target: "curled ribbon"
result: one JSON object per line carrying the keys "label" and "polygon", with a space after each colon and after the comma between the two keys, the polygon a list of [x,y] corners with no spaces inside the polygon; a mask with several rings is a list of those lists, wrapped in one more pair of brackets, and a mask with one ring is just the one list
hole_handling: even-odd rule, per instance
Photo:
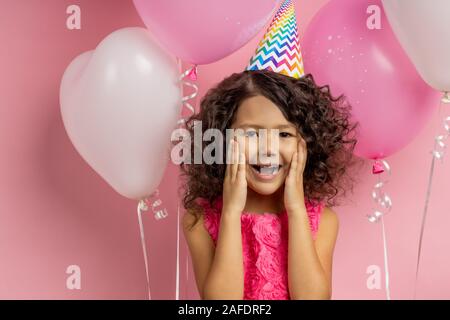
{"label": "curled ribbon", "polygon": [[[182,67],[182,63],[180,59],[178,59],[178,63],[181,75],[180,74],[179,80],[181,84],[183,93],[184,91],[184,86],[191,87],[193,91],[190,95],[183,96],[182,100],[183,106],[187,108],[191,115],[195,114],[195,109],[192,105],[190,101],[196,98],[199,90],[197,85],[191,82],[192,81],[197,81],[197,65],[193,65],[190,69],[188,69],[181,73]],[[177,238],[176,261],[176,274],[175,295],[175,299],[179,301],[180,295],[180,229],[180,203],[177,206]],[[186,255],[186,287],[189,280],[189,255]],[[185,125],[187,121],[187,118],[182,118],[178,120],[178,125]],[[185,81],[188,77],[191,81]]]}
{"label": "curled ribbon", "polygon": [[372,198],[384,211],[375,210],[372,215],[368,215],[369,222],[378,222],[382,216],[386,214],[391,210],[392,204],[391,199],[387,193],[383,191],[383,188],[388,181],[389,180],[381,180],[381,174],[385,172],[390,176],[391,172],[389,164],[384,160],[376,160],[373,165],[372,173],[378,175],[378,181],[375,185],[372,191]]}
{"label": "curled ribbon", "polygon": [[[189,101],[196,98],[199,90],[197,85],[189,81],[184,80],[188,78],[193,81],[197,81],[197,64],[186,70],[180,75],[179,80],[182,86],[182,90],[184,93],[184,86],[187,86],[193,89],[192,93],[186,96],[183,96],[182,100],[183,106],[187,108],[191,114],[195,114],[195,109]],[[184,125],[188,118],[181,118],[177,123]],[[178,61],[181,70],[181,60]]]}
{"label": "curled ribbon", "polygon": [[[441,135],[437,135],[435,138],[435,143],[434,148],[432,152],[434,158],[438,159],[442,161],[444,156],[444,152],[446,147],[446,141],[448,138],[450,134],[450,116],[449,116],[444,119],[443,120],[443,126],[445,133]],[[446,103],[450,103],[450,100],[449,102]]]}
{"label": "curled ribbon", "polygon": [[382,189],[388,181],[388,179],[381,180],[381,176],[385,171],[389,177],[391,174],[391,170],[389,164],[384,160],[376,160],[373,165],[372,172],[373,174],[377,174],[378,178],[378,181],[375,185],[372,191],[372,198],[375,202],[382,209],[376,210],[371,214],[367,216],[369,221],[372,223],[376,223],[381,221],[382,227],[383,246],[384,258],[385,283],[387,300],[390,300],[389,270],[388,255],[386,236],[385,227],[383,217],[386,214],[391,210],[392,205],[392,201],[388,194]]}
{"label": "curled ribbon", "polygon": [[[442,128],[443,134],[437,134],[434,139],[434,146],[431,152],[432,158],[425,201],[422,217],[420,234],[418,248],[416,266],[416,271],[414,291],[414,300],[416,297],[418,280],[422,246],[423,237],[428,210],[428,206],[430,198],[432,188],[432,184],[434,175],[435,163],[436,160],[440,160],[442,164],[444,158],[446,145],[446,141],[450,134],[450,117],[448,116],[443,119]],[[441,114],[443,104],[450,104],[450,96],[448,92],[444,92],[441,101],[439,108],[439,114]]]}
{"label": "curled ribbon", "polygon": [[[159,197],[159,191],[157,188],[154,193],[149,197],[145,199],[145,202],[148,208],[149,205],[151,209],[154,217],[157,220],[159,220],[167,218],[168,214],[167,210],[166,209],[163,205],[162,201]],[[152,198],[156,200],[151,201]]]}

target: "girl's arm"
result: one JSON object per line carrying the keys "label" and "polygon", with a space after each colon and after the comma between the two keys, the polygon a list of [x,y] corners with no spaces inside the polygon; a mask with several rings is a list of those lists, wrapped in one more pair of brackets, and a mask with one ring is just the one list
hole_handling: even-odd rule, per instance
{"label": "girl's arm", "polygon": [[303,184],[303,173],[306,165],[307,155],[306,141],[301,137],[299,138],[297,149],[292,158],[289,171],[285,181],[284,200],[288,215],[288,282],[291,299],[330,299],[332,290],[331,287],[332,259],[336,239],[338,230],[338,222],[336,214],[328,207],[323,210],[316,241],[313,240],[310,227],[309,219],[305,203]]}
{"label": "girl's arm", "polygon": [[182,222],[184,235],[191,255],[197,288],[201,299],[204,299],[204,289],[205,280],[210,269],[214,256],[214,244],[208,232],[204,227],[204,218],[202,213],[196,224],[191,229],[191,227],[195,221],[195,215],[189,211],[184,214]]}
{"label": "girl's arm", "polygon": [[338,221],[337,216],[330,208],[324,208],[322,214],[316,241],[313,240],[310,228],[309,220],[306,208],[304,208],[288,213],[289,225],[288,260],[288,272],[289,288],[291,299],[330,299],[332,291],[332,263],[333,253],[338,231]]}
{"label": "girl's arm", "polygon": [[194,216],[188,212],[183,217],[183,228],[192,260],[195,277],[197,286],[201,299],[228,299],[239,300],[243,299],[243,267],[241,225],[240,214],[230,214],[222,212],[216,249],[208,232],[204,227],[204,218],[202,214],[199,220],[191,230],[190,226],[194,221]]}
{"label": "girl's arm", "polygon": [[[198,228],[196,234],[191,234],[187,233],[187,238],[194,263],[194,269],[199,270],[196,276],[202,299],[228,299],[239,300],[243,299],[244,285],[243,254],[241,228],[241,214],[245,206],[247,194],[247,188],[245,166],[245,158],[244,149],[239,147],[239,143],[232,140],[230,146],[227,159],[234,160],[227,164],[223,188],[223,205],[216,247],[212,259],[209,253],[213,245],[209,236],[202,223]],[[201,257],[204,249],[206,252],[206,261]]]}
{"label": "girl's arm", "polygon": [[236,214],[227,212],[222,212],[215,254],[210,271],[207,277],[204,288],[204,299],[223,299],[242,300],[244,289],[244,278],[242,246],[241,225],[240,213]]}

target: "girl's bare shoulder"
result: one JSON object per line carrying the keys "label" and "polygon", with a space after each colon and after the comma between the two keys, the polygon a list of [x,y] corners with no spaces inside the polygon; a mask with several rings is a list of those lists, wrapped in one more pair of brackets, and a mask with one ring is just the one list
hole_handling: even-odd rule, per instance
{"label": "girl's bare shoulder", "polygon": [[185,213],[182,218],[182,226],[184,231],[186,235],[197,235],[204,236],[209,235],[205,227],[204,220],[204,213],[199,209],[187,209]]}
{"label": "girl's bare shoulder", "polygon": [[321,236],[326,235],[326,237],[331,238],[335,238],[339,228],[339,222],[338,215],[332,208],[328,207],[324,207],[321,213],[320,221],[319,226],[319,234],[317,235]]}
{"label": "girl's bare shoulder", "polygon": [[338,224],[339,222],[338,216],[336,212],[330,207],[325,206],[322,211],[321,216],[322,221],[325,220],[329,223],[334,224]]}

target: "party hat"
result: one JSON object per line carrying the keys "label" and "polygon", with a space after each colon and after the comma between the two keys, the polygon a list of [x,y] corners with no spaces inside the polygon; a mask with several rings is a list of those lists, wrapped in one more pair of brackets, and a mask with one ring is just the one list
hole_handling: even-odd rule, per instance
{"label": "party hat", "polygon": [[297,23],[294,5],[291,0],[285,0],[277,12],[266,33],[260,42],[254,56],[251,58],[246,70],[269,70],[296,78],[298,79],[304,75],[304,69],[298,35]]}

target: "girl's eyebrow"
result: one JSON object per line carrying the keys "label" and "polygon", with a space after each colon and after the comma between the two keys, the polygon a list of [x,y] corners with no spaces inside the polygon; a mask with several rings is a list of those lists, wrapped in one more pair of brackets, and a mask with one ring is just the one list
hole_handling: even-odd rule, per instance
{"label": "girl's eyebrow", "polygon": [[[245,123],[238,126],[239,127],[252,127],[260,129],[265,129],[266,127],[255,124]],[[287,128],[294,129],[296,128],[292,125],[288,124],[283,124],[281,125],[275,126],[274,129],[285,129]]]}

